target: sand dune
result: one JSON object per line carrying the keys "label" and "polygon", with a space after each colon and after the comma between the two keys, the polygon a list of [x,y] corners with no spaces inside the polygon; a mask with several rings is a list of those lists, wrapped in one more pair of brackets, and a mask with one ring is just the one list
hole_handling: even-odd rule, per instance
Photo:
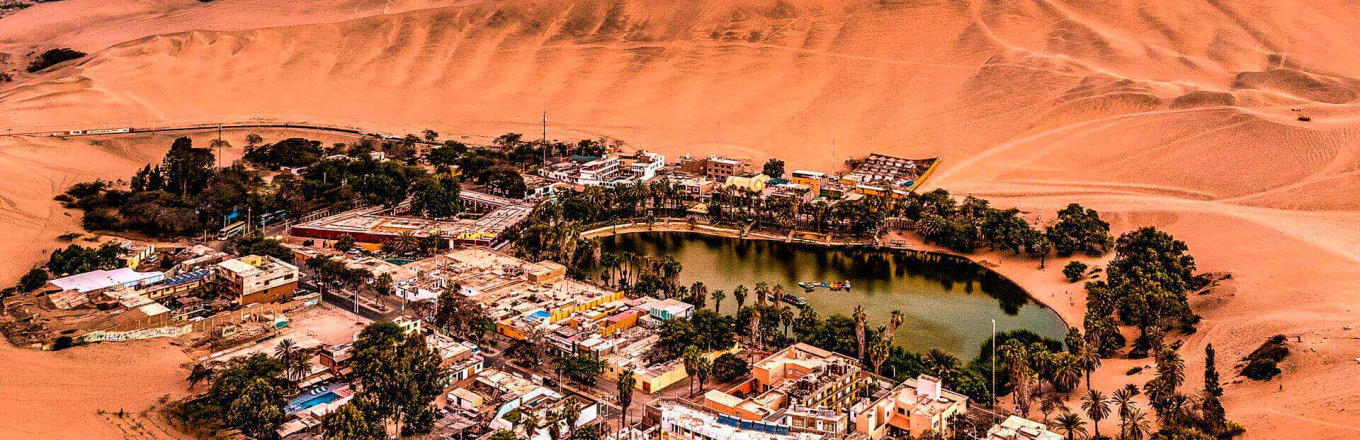
{"label": "sand dune", "polygon": [[[869,152],[945,158],[931,185],[995,198],[1033,212],[1050,212],[1074,200],[1110,213],[1120,231],[1147,224],[1163,227],[1189,242],[1205,270],[1234,273],[1234,279],[1218,292],[1196,299],[1206,326],[1188,340],[1189,372],[1199,371],[1197,350],[1213,342],[1226,361],[1244,354],[1270,334],[1303,335],[1305,340],[1281,382],[1229,386],[1229,414],[1247,425],[1252,439],[1308,433],[1310,438],[1352,438],[1360,421],[1360,389],[1341,385],[1360,371],[1352,360],[1360,345],[1346,330],[1360,302],[1360,72],[1360,17],[1351,1],[1277,2],[1266,1],[900,0],[499,1],[351,0],[340,2],[71,0],[35,7],[0,21],[0,51],[19,57],[38,48],[71,45],[92,55],[0,87],[0,129],[29,130],[230,121],[264,118],[336,123],[397,132],[432,128],[441,132],[488,136],[511,130],[536,134],[541,111],[549,111],[551,137],[613,136],[668,155],[718,153],[756,158],[783,157],[792,168],[835,169],[848,157]],[[88,145],[62,147],[46,139],[9,139],[0,144],[0,156],[18,176],[3,215],[5,236],[53,236],[76,225],[47,201],[56,187],[91,176],[114,176],[155,157],[155,149],[130,141],[129,153]],[[1015,276],[1040,295],[1070,288],[1053,273],[1023,270]],[[42,246],[18,240],[3,249],[19,259],[37,257]],[[1129,379],[1112,366],[1097,381],[1111,387]],[[58,148],[90,153],[73,161]],[[0,282],[21,273],[5,266]],[[1298,122],[1295,108],[1313,118]]]}

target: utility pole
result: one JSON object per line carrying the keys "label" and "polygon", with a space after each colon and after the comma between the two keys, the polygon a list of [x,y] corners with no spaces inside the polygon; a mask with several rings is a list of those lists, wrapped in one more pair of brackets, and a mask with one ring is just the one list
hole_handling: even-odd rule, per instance
{"label": "utility pole", "polygon": [[222,159],[222,125],[223,124],[219,123],[217,140],[216,144],[218,149],[217,160],[217,168],[221,169]]}

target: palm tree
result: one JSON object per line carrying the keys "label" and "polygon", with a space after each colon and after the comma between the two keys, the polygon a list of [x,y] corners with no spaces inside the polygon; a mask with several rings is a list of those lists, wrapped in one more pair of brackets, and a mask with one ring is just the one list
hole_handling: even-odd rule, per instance
{"label": "palm tree", "polygon": [[1128,415],[1121,423],[1121,428],[1124,440],[1142,440],[1151,432],[1150,425],[1141,409],[1133,408]]}
{"label": "palm tree", "polygon": [[743,285],[738,285],[734,290],[733,294],[734,298],[737,303],[738,311],[743,308],[747,297],[748,292],[747,288]]}
{"label": "palm tree", "polygon": [[1084,344],[1083,348],[1078,353],[1078,364],[1084,372],[1086,377],[1086,386],[1089,391],[1091,388],[1091,375],[1101,364],[1101,359],[1099,354],[1093,346],[1095,344]]}
{"label": "palm tree", "polygon": [[1081,417],[1076,414],[1071,412],[1067,412],[1059,416],[1055,419],[1055,431],[1066,436],[1068,440],[1075,440],[1079,437],[1084,438],[1087,432],[1085,428],[1086,423]]}
{"label": "palm tree", "polygon": [[1132,389],[1125,387],[1117,390],[1112,393],[1110,401],[1114,405],[1115,411],[1121,419],[1121,437],[1125,437],[1128,433],[1122,428],[1128,425],[1130,416],[1137,408],[1137,403],[1133,400],[1136,391],[1136,387]]}
{"label": "palm tree", "polygon": [[208,363],[195,363],[188,378],[189,388],[191,391],[197,383],[210,379],[216,374],[217,370],[216,368],[217,362]]}
{"label": "palm tree", "polygon": [[722,289],[711,291],[710,295],[713,300],[714,304],[714,313],[720,313],[720,308],[721,302],[726,298],[726,294]]}
{"label": "palm tree", "polygon": [[792,309],[788,306],[783,306],[779,311],[779,315],[780,321],[783,326],[783,334],[787,339],[789,332],[789,330],[796,318],[796,316]]}
{"label": "palm tree", "polygon": [[1060,353],[1055,356],[1053,367],[1052,381],[1056,387],[1069,392],[1078,386],[1082,374],[1081,369],[1080,360],[1075,356],[1070,353]]}
{"label": "palm tree", "polygon": [[770,293],[770,289],[768,283],[762,281],[756,283],[754,291],[756,295],[756,305],[764,305],[766,301],[766,296]]}
{"label": "palm tree", "polygon": [[626,419],[628,410],[632,400],[632,393],[636,383],[636,379],[633,371],[629,370],[620,374],[616,383],[617,396],[622,412],[619,430],[623,430],[626,425]]}
{"label": "palm tree", "polygon": [[857,305],[853,314],[857,344],[857,358],[861,360],[865,360],[866,348],[866,327],[867,316],[864,311],[862,305]]}
{"label": "palm tree", "polygon": [[954,356],[937,348],[933,348],[927,352],[922,362],[933,375],[946,382],[950,382],[959,372],[959,360]]}
{"label": "palm tree", "polygon": [[682,354],[683,363],[687,373],[690,377],[690,397],[694,396],[694,390],[693,386],[695,381],[697,369],[699,365],[699,359],[703,357],[698,348],[694,346],[688,346]]}
{"label": "palm tree", "polygon": [[713,362],[706,356],[700,354],[695,361],[695,368],[694,373],[700,382],[698,386],[699,392],[703,392],[704,388],[704,383],[713,371]]}
{"label": "palm tree", "polygon": [[1099,422],[1108,417],[1111,411],[1106,398],[1099,390],[1088,390],[1088,393],[1082,399],[1082,409],[1093,422],[1093,429],[1095,438],[1100,438],[1099,427]]}
{"label": "palm tree", "polygon": [[293,354],[296,350],[296,343],[291,339],[283,339],[278,343],[274,349],[275,357],[281,360],[286,360],[292,357]]}
{"label": "palm tree", "polygon": [[868,353],[870,364],[872,365],[874,374],[879,374],[881,365],[886,359],[891,344],[885,340],[880,340],[869,346]]}
{"label": "palm tree", "polygon": [[419,239],[412,231],[404,231],[391,241],[391,247],[397,254],[407,254],[419,248]]}

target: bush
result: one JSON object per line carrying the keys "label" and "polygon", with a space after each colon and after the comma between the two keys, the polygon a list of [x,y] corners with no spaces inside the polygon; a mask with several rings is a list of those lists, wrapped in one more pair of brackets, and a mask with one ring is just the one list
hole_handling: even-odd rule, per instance
{"label": "bush", "polygon": [[32,269],[21,278],[17,287],[21,291],[25,292],[32,291],[41,287],[49,280],[49,275],[46,270],[39,268]]}
{"label": "bush", "polygon": [[1256,380],[1269,380],[1282,372],[1276,365],[1287,357],[1290,351],[1285,345],[1287,338],[1283,335],[1275,335],[1267,340],[1259,347],[1246,357],[1248,364],[1240,371],[1243,375]]}
{"label": "bush", "polygon": [[54,340],[51,350],[56,351],[61,350],[72,347],[76,344],[73,338],[69,336],[60,336]]}
{"label": "bush", "polygon": [[749,373],[750,369],[748,362],[741,358],[730,353],[727,353],[720,356],[714,360],[713,369],[714,375],[719,381],[728,382],[735,380],[744,376]]}
{"label": "bush", "polygon": [[31,63],[26,70],[31,73],[34,73],[45,69],[59,63],[83,57],[87,54],[68,48],[59,48],[46,51]]}
{"label": "bush", "polygon": [[1249,363],[1242,371],[1243,375],[1252,379],[1260,381],[1266,381],[1270,380],[1275,376],[1282,372],[1277,366],[1277,362],[1267,359],[1258,359]]}
{"label": "bush", "polygon": [[1074,283],[1083,278],[1088,267],[1086,264],[1079,261],[1071,261],[1064,267],[1063,272],[1064,275],[1069,281]]}

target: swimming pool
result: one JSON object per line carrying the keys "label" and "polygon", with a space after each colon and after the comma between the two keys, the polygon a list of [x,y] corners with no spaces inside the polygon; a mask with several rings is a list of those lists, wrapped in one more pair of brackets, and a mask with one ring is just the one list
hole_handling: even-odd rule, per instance
{"label": "swimming pool", "polygon": [[286,408],[286,412],[293,413],[303,411],[311,408],[315,406],[333,402],[341,397],[334,389],[318,394],[305,394],[291,400]]}

